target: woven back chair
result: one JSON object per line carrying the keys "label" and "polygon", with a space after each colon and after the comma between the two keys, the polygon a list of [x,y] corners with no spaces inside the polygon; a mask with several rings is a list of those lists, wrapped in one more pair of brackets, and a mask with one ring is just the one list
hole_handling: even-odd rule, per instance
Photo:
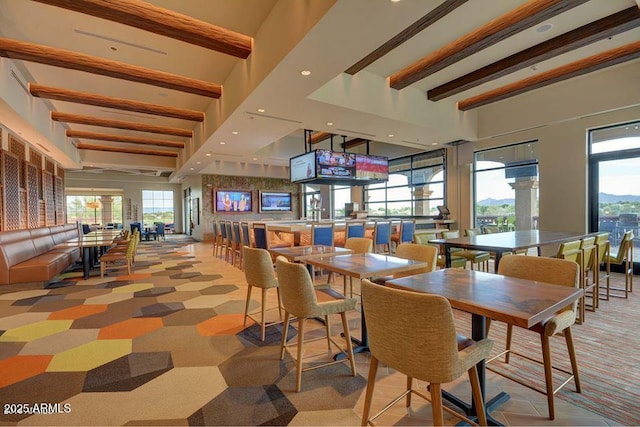
{"label": "woven back chair", "polygon": [[[265,341],[266,327],[275,324],[282,322],[281,300],[278,281],[276,279],[271,257],[267,250],[258,248],[251,248],[245,245],[243,248],[244,272],[248,287],[244,315],[244,326],[246,326],[247,318],[250,318],[260,325],[261,331],[261,340]],[[267,291],[270,289],[276,289],[278,300],[278,309],[280,317],[280,322],[267,323],[265,320],[266,312],[266,305]],[[261,288],[261,307],[259,319],[254,318],[255,313],[249,313],[251,297],[253,287]]]}

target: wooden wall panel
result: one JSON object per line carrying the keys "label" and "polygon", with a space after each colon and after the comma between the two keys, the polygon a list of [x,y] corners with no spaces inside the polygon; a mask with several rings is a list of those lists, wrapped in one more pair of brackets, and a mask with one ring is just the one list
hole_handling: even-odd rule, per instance
{"label": "wooden wall panel", "polygon": [[20,186],[20,159],[16,156],[8,152],[4,151],[2,157],[3,179],[3,225],[2,230],[17,230],[21,228],[21,222],[20,201],[21,197]]}
{"label": "wooden wall panel", "polygon": [[10,153],[15,155],[20,161],[20,184],[23,189],[26,187],[25,179],[26,179],[25,165],[26,155],[26,147],[25,143],[19,140],[12,135],[9,135],[8,142],[8,147]]}
{"label": "wooden wall panel", "polygon": [[53,174],[49,171],[43,171],[43,187],[45,207],[45,225],[50,226],[55,225],[55,206],[54,187],[54,183]]}
{"label": "wooden wall panel", "polygon": [[45,165],[44,170],[51,173],[52,175],[55,174],[55,162],[47,157],[45,157]]}

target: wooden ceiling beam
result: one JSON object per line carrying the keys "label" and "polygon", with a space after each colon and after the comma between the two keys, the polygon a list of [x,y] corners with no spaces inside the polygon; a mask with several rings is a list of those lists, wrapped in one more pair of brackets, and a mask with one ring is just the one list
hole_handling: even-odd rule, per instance
{"label": "wooden ceiling beam", "polygon": [[445,0],[445,1],[418,20],[379,47],[345,71],[346,74],[354,75],[391,51],[427,28],[469,0]]}
{"label": "wooden ceiling beam", "polygon": [[365,144],[369,142],[371,140],[360,138],[355,138],[342,144],[343,148],[346,150]]}
{"label": "wooden ceiling beam", "polygon": [[432,89],[427,92],[429,101],[437,101],[464,91],[551,58],[570,51],[621,33],[640,26],[640,9],[634,6],[578,28],[515,54]]}
{"label": "wooden ceiling beam", "polygon": [[81,131],[68,129],[66,132],[66,136],[72,138],[78,138],[107,141],[152,145],[184,149],[185,144],[181,142],[148,138],[133,137],[127,136]]}
{"label": "wooden ceiling beam", "polygon": [[131,130],[135,131],[152,133],[176,136],[190,138],[193,136],[193,131],[185,129],[170,127],[152,125],[140,123],[97,118],[97,117],[58,112],[51,112],[51,119],[55,121],[80,124],[103,127]]}
{"label": "wooden ceiling beam", "polygon": [[89,150],[121,153],[134,154],[150,155],[170,157],[177,157],[178,155],[176,152],[157,150],[132,149],[101,145],[78,142],[75,147],[78,149],[85,150]]}
{"label": "wooden ceiling beam", "polygon": [[199,122],[204,122],[204,113],[199,111],[175,108],[154,104],[133,101],[121,98],[110,97],[96,94],[46,86],[38,84],[29,83],[29,91],[32,96],[48,99],[78,103],[83,104],[129,111]]}
{"label": "wooden ceiling beam", "polygon": [[171,10],[159,7],[140,0],[112,0],[108,1],[100,0],[35,0],[41,3],[59,7],[134,27],[157,34],[244,59],[248,57],[252,50],[252,37],[220,27]]}
{"label": "wooden ceiling beam", "polygon": [[310,139],[311,139],[310,143],[313,144],[317,144],[325,140],[331,138],[332,134],[328,132],[321,132],[323,131],[312,134]]}
{"label": "wooden ceiling beam", "polygon": [[147,68],[57,48],[5,38],[0,38],[0,56],[85,72],[141,83],[178,91],[214,98],[220,98],[222,91],[222,87],[216,84]]}
{"label": "wooden ceiling beam", "polygon": [[542,87],[624,62],[640,58],[640,41],[617,48],[609,50],[556,68],[529,78],[512,83],[464,100],[458,103],[458,109],[464,111],[511,97]]}
{"label": "wooden ceiling beam", "polygon": [[530,27],[584,3],[589,0],[532,0],[493,20],[430,54],[418,61],[395,73],[389,77],[389,86],[395,89],[402,89],[438,71],[522,31]]}

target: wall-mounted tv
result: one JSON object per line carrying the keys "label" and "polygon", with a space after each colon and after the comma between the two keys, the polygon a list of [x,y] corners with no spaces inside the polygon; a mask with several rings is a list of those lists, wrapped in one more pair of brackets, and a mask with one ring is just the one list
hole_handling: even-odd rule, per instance
{"label": "wall-mounted tv", "polygon": [[317,166],[317,178],[323,178],[350,179],[356,177],[356,156],[354,153],[338,152],[327,150],[316,150]]}
{"label": "wall-mounted tv", "polygon": [[290,159],[290,182],[303,182],[308,180],[312,180],[316,178],[316,151],[313,151],[294,157]]}
{"label": "wall-mounted tv", "polygon": [[358,154],[356,157],[356,178],[364,180],[388,180],[389,174],[389,165],[387,157],[380,156],[362,155]]}
{"label": "wall-mounted tv", "polygon": [[214,211],[220,213],[232,213],[253,212],[252,191],[216,189],[214,192]]}
{"label": "wall-mounted tv", "polygon": [[260,191],[260,197],[259,212],[292,212],[292,194],[289,192],[264,192]]}

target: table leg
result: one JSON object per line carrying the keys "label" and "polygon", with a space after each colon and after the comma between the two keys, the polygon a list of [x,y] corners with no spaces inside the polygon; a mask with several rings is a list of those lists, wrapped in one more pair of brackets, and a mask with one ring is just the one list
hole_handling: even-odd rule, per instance
{"label": "table leg", "polygon": [[[485,361],[481,360],[476,366],[478,373],[480,388],[484,403],[488,425],[500,426],[503,425],[489,414],[503,403],[509,400],[510,396],[506,392],[501,392],[487,402],[486,397],[486,380]],[[475,401],[470,405],[450,393],[443,391],[443,398],[447,400],[464,411],[465,414],[473,420],[477,422],[476,413]],[[472,314],[472,340],[479,341],[486,337],[486,320],[484,316]],[[457,425],[466,425],[466,423],[461,423]]]}
{"label": "table leg", "polygon": [[[359,340],[351,336],[351,342],[356,345],[353,348],[353,353],[355,354],[363,352],[369,352],[368,336],[365,317],[364,310],[361,302],[361,339]],[[334,355],[334,360],[342,360],[347,356],[342,352]],[[344,334],[341,335],[344,337]]]}
{"label": "table leg", "polygon": [[498,271],[499,263],[503,254],[502,251],[496,251],[495,253],[494,268],[494,272],[497,273]]}
{"label": "table leg", "polygon": [[89,247],[83,247],[83,275],[84,279],[89,279],[90,275],[90,270],[92,266],[91,261],[91,248]]}
{"label": "table leg", "polygon": [[445,267],[447,268],[451,268],[451,246],[447,245],[445,245]]}

